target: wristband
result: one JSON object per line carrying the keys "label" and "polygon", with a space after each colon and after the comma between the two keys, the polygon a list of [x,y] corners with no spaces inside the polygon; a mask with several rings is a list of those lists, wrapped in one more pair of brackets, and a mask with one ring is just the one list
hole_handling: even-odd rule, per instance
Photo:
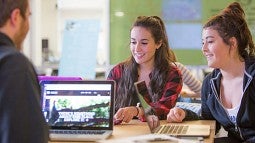
{"label": "wristband", "polygon": [[133,106],[135,107],[137,111],[137,115],[136,116],[140,115],[139,114],[139,107]]}

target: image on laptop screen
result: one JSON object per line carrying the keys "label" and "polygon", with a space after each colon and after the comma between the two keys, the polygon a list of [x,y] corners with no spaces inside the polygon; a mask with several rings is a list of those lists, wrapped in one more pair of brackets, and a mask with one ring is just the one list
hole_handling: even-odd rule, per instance
{"label": "image on laptop screen", "polygon": [[112,80],[78,80],[74,81],[52,80],[48,81],[46,80],[40,82],[42,93],[42,111],[44,115],[45,119],[48,124],[50,128],[50,140],[73,141],[95,141],[107,138],[112,134],[113,130],[113,114],[115,90],[115,82]]}
{"label": "image on laptop screen", "polygon": [[44,88],[43,89],[43,101],[42,105],[43,109],[42,109],[46,120],[51,127],[56,128],[82,127],[110,127],[111,121],[111,110],[110,106],[111,100],[111,84],[96,83],[85,81],[62,81],[64,82],[58,81],[47,81],[50,83],[43,83]]}

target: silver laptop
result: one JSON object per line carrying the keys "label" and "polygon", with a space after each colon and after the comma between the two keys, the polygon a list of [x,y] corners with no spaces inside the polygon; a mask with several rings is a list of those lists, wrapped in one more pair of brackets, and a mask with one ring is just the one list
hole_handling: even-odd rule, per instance
{"label": "silver laptop", "polygon": [[[152,133],[157,134],[165,134],[178,137],[208,137],[210,134],[210,125],[199,125],[181,124],[173,124],[169,123],[162,125],[159,125],[159,123],[157,124],[160,126],[154,127],[153,127],[148,123],[149,126]],[[137,95],[140,101],[140,103],[143,108],[146,118],[148,118],[153,115],[156,115],[153,113],[155,113],[149,104],[145,101],[143,97],[147,96],[151,97],[146,86],[145,81],[139,81],[141,82],[137,82],[134,84],[136,89]]]}
{"label": "silver laptop", "polygon": [[93,80],[89,81],[85,80],[73,81],[49,81],[45,80],[45,81],[40,82],[42,93],[42,110],[46,120],[50,128],[50,140],[55,141],[95,141],[105,139],[111,135],[113,130],[113,119],[115,88],[115,82],[111,80]]}

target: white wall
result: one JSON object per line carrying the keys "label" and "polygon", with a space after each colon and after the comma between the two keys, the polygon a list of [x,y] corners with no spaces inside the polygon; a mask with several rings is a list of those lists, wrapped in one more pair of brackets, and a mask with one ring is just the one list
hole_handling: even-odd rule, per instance
{"label": "white wall", "polygon": [[41,55],[42,57],[41,51],[41,47],[40,49],[41,43],[41,39],[40,41],[41,35],[41,31],[40,24],[41,26],[41,21],[40,16],[41,18],[41,13],[40,8],[41,10],[41,5],[40,1],[36,0],[37,1],[31,0],[30,1],[30,7],[32,14],[30,18],[30,29],[28,34],[24,42],[24,46],[23,51],[26,56],[32,61],[35,66],[41,66],[41,59],[42,61]]}
{"label": "white wall", "polygon": [[49,46],[50,50],[53,54],[53,56],[57,59],[59,59],[61,55],[61,50],[62,36],[63,30],[64,32],[65,21],[69,19],[98,19],[100,20],[102,25],[101,26],[100,34],[102,38],[101,37],[99,43],[100,47],[98,47],[104,50],[98,50],[101,51],[105,51],[102,55],[102,52],[100,58],[104,57],[106,61],[107,60],[108,50],[108,45],[106,41],[108,41],[108,33],[107,35],[108,29],[107,19],[108,13],[107,8],[109,4],[108,5],[109,0],[42,0],[42,26],[41,24],[42,32],[42,38],[46,38],[49,39]]}
{"label": "white wall", "polygon": [[70,19],[99,19],[102,23],[100,35],[99,48],[103,49],[101,52],[103,51],[99,57],[104,58],[106,64],[109,64],[109,53],[108,49],[109,49],[108,43],[109,39],[109,25],[108,14],[109,0],[34,0],[30,0],[32,15],[30,21],[30,30],[24,43],[24,47],[23,51],[26,56],[28,56],[35,66],[38,67],[42,66],[42,39],[49,39],[49,48],[54,58],[59,59],[61,55],[61,40],[62,34],[64,27],[65,20]]}
{"label": "white wall", "polygon": [[49,41],[48,45],[50,49],[50,52],[51,50],[54,56],[56,52],[57,54],[58,52],[58,43],[57,39],[58,33],[57,35],[58,29],[58,15],[57,4],[57,0],[41,0],[41,40],[44,39],[48,39]]}

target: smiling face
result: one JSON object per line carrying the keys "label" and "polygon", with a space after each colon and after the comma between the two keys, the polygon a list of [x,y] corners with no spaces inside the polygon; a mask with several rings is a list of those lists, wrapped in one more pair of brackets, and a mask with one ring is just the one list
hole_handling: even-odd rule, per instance
{"label": "smiling face", "polygon": [[202,47],[202,51],[207,60],[208,64],[209,67],[216,68],[222,68],[228,61],[229,63],[230,58],[229,54],[230,50],[230,46],[225,43],[216,30],[209,28],[204,28],[202,34],[202,41],[203,45]]}
{"label": "smiling face", "polygon": [[152,36],[150,31],[143,27],[136,26],[131,30],[131,34],[130,49],[132,54],[136,62],[141,65],[146,65],[148,64],[153,65],[154,63],[156,49],[158,49],[159,48],[161,44],[156,44]]}

